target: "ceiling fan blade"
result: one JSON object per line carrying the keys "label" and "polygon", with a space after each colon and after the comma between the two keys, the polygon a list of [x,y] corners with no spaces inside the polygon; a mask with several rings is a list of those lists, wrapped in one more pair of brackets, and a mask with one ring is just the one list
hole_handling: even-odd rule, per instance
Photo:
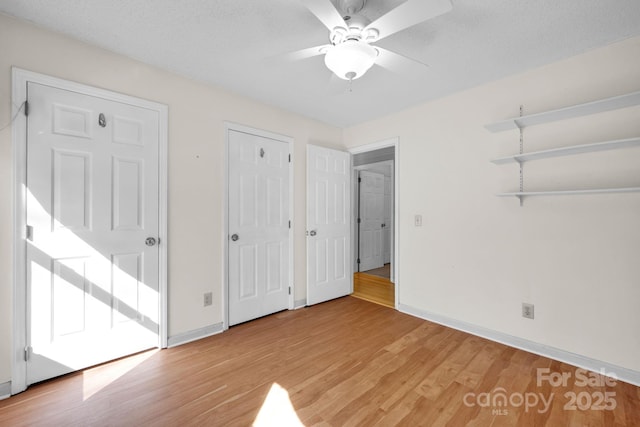
{"label": "ceiling fan blade", "polygon": [[380,66],[398,74],[402,75],[423,73],[428,70],[429,65],[393,52],[386,49],[375,46],[379,53],[375,63]]}
{"label": "ceiling fan blade", "polygon": [[448,12],[453,8],[450,0],[407,0],[407,1],[379,18],[370,24],[365,28],[364,32],[369,29],[376,29],[379,34],[377,40],[387,37],[395,33],[427,20]]}
{"label": "ceiling fan blade", "polygon": [[344,20],[338,11],[331,2],[330,0],[300,0],[330,31],[337,27],[348,28]]}
{"label": "ceiling fan blade", "polygon": [[293,61],[297,61],[325,54],[327,49],[331,47],[331,45],[327,44],[304,49],[288,53],[282,56],[284,60]]}

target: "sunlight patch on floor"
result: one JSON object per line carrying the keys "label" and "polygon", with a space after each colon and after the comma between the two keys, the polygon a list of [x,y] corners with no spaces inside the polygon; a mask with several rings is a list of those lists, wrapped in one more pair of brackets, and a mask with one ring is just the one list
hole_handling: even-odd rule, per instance
{"label": "sunlight patch on floor", "polygon": [[290,400],[288,392],[277,383],[274,382],[253,424],[254,427],[279,426],[285,427],[304,426],[297,415],[293,406]]}
{"label": "sunlight patch on floor", "polygon": [[83,372],[83,401],[85,401],[108,386],[115,381],[132,370],[157,353],[160,350],[158,349],[148,351],[113,362],[93,368],[88,369]]}

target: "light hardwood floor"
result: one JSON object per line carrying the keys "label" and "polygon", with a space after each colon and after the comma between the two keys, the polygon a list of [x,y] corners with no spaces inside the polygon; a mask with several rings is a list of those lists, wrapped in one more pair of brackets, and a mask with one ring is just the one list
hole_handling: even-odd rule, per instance
{"label": "light hardwood floor", "polygon": [[[574,367],[421,320],[350,296],[309,308],[283,312],[234,327],[224,333],[171,349],[147,352],[34,386],[25,392],[0,402],[0,425],[5,426],[185,426],[247,426],[252,424],[263,406],[273,409],[277,396],[287,396],[284,392],[268,394],[276,383],[286,391],[297,416],[306,425],[343,426],[359,425],[454,426],[640,426],[640,389],[619,381],[614,385],[579,387],[572,378],[563,386],[537,385],[536,369],[547,368],[553,373],[577,373]],[[605,392],[614,394],[615,410],[565,410],[571,392],[593,397]],[[513,403],[501,407],[477,405],[501,393],[500,387]],[[526,410],[518,396],[532,400],[534,393],[552,401],[546,411],[541,403]],[[275,426],[284,425],[282,416],[270,419]]]}
{"label": "light hardwood floor", "polygon": [[391,308],[395,308],[395,289],[394,284],[389,281],[389,279],[365,273],[354,273],[354,290],[351,296],[386,306]]}
{"label": "light hardwood floor", "polygon": [[391,267],[390,263],[386,263],[388,264],[384,264],[382,267],[369,270],[365,271],[364,273],[381,277],[388,279],[390,278],[391,268],[389,267]]}

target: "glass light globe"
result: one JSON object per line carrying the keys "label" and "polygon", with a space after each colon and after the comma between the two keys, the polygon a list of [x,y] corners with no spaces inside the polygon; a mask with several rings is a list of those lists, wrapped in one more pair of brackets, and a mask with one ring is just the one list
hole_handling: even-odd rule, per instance
{"label": "glass light globe", "polygon": [[330,48],[325,55],[325,63],[327,67],[339,77],[346,80],[354,80],[360,77],[369,70],[374,63],[378,53],[376,49],[367,43],[355,40],[348,40]]}

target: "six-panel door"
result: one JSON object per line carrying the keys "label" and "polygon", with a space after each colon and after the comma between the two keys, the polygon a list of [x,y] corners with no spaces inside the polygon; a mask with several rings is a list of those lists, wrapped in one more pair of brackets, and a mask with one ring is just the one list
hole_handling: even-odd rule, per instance
{"label": "six-panel door", "polygon": [[27,221],[30,231],[27,246],[27,341],[31,348],[27,368],[27,383],[30,384],[158,345],[159,314],[158,245],[148,246],[144,241],[149,237],[158,238],[158,159],[159,123],[158,112],[30,82],[27,87],[29,105],[27,151]]}
{"label": "six-panel door", "polygon": [[311,145],[307,145],[307,304],[310,305],[347,295],[351,292],[352,281],[351,266],[351,248],[350,229],[351,213],[350,184],[351,165],[349,153]]}
{"label": "six-panel door", "polygon": [[289,285],[289,208],[290,204],[289,167],[289,143],[234,130],[228,130],[229,164],[229,205],[228,209],[229,237],[229,283],[228,287],[229,325],[233,325],[286,309],[288,305]]}
{"label": "six-panel door", "polygon": [[384,175],[379,173],[367,171],[360,171],[359,176],[360,215],[359,234],[360,258],[359,271],[366,271],[384,266],[383,233],[384,229],[385,179]]}

